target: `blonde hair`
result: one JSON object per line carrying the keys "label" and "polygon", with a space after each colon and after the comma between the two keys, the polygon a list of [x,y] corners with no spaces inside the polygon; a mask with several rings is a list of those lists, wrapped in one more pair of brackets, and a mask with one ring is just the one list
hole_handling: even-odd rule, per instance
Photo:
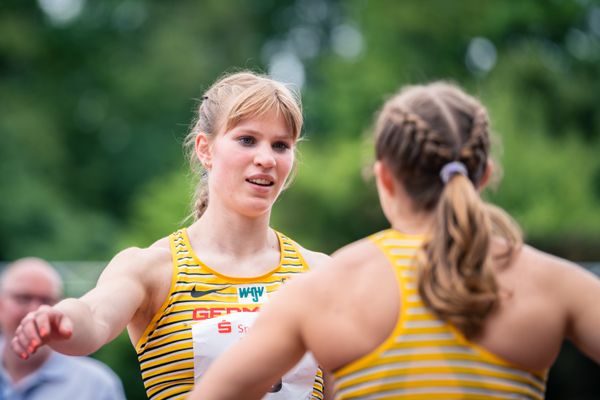
{"label": "blonde hair", "polygon": [[[468,337],[476,336],[482,330],[485,319],[498,303],[498,287],[493,269],[493,260],[490,249],[493,237],[503,238],[508,250],[499,256],[507,263],[522,242],[521,233],[517,225],[503,210],[482,201],[477,190],[486,171],[490,147],[490,135],[488,115],[481,103],[452,84],[441,82],[426,85],[409,86],[387,101],[379,115],[376,126],[376,157],[387,165],[412,199],[413,212],[433,212],[435,216],[431,232],[417,256],[419,271],[419,292],[424,302],[439,316],[456,326]],[[448,162],[459,161],[467,168],[467,175],[455,174],[445,184],[440,177],[440,171]]]}
{"label": "blonde hair", "polygon": [[195,153],[195,143],[197,135],[201,133],[205,134],[210,138],[214,138],[218,133],[232,129],[240,123],[249,119],[262,116],[274,110],[283,117],[295,141],[300,137],[303,121],[301,106],[299,95],[281,83],[266,76],[247,71],[226,75],[213,84],[204,94],[198,108],[196,119],[184,142],[192,170],[200,178],[196,187],[193,204],[193,216],[196,221],[204,212],[208,204],[208,193],[206,182],[207,175]]}

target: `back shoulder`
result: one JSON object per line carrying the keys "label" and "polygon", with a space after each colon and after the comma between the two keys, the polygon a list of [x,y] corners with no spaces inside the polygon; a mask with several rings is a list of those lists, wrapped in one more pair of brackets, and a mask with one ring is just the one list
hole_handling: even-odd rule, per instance
{"label": "back shoulder", "polygon": [[545,293],[552,297],[558,298],[563,290],[567,293],[571,294],[577,291],[577,287],[586,287],[589,285],[596,285],[598,281],[597,277],[589,271],[577,264],[567,260],[544,252],[527,245],[524,245],[517,255],[512,267],[514,267],[514,273],[518,274],[520,281],[524,284],[526,281],[528,286]]}
{"label": "back shoulder", "polygon": [[343,247],[335,252],[331,257],[324,268],[319,273],[322,282],[336,282],[341,284],[339,286],[360,284],[366,280],[370,280],[377,275],[377,271],[387,268],[389,264],[385,256],[371,240],[365,238]]}
{"label": "back shoulder", "polygon": [[575,271],[584,271],[582,267],[572,262],[567,260],[542,251],[528,245],[524,245],[517,255],[516,263],[520,269],[527,271],[535,277],[542,279],[545,277],[552,279],[561,279]]}
{"label": "back shoulder", "polygon": [[341,248],[335,252],[332,256],[335,261],[335,263],[347,269],[351,268],[355,270],[366,268],[370,268],[370,265],[374,263],[380,263],[387,259],[383,253],[373,241],[368,238],[364,238]]}

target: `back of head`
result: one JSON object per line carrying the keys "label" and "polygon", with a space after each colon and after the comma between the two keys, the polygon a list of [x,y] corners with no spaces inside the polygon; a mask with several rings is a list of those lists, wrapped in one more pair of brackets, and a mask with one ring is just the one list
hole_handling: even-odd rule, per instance
{"label": "back of head", "polygon": [[397,181],[401,183],[412,201],[414,212],[435,213],[434,224],[419,256],[419,290],[424,302],[440,316],[455,325],[468,337],[480,333],[486,317],[498,303],[498,290],[494,276],[490,251],[491,239],[496,235],[504,238],[507,245],[505,256],[510,257],[521,241],[519,229],[505,213],[479,199],[478,189],[486,177],[490,147],[490,136],[488,115],[481,103],[454,85],[442,81],[425,85],[409,86],[387,101],[378,118],[376,128],[376,155],[393,173]]}
{"label": "back of head", "polygon": [[52,288],[54,293],[59,297],[62,295],[63,283],[60,274],[45,260],[35,257],[26,257],[14,261],[7,265],[0,275],[0,294],[11,289],[19,281],[31,281],[37,278],[47,281]]}
{"label": "back of head", "polygon": [[231,129],[246,120],[262,116],[274,110],[278,115],[282,115],[295,141],[300,137],[303,121],[300,98],[296,93],[283,84],[268,77],[247,71],[227,75],[216,81],[204,94],[198,108],[196,120],[184,143],[192,168],[201,178],[194,200],[194,216],[197,220],[202,214],[207,206],[208,198],[205,180],[206,174],[194,151],[196,136],[201,133],[213,138],[220,133]]}

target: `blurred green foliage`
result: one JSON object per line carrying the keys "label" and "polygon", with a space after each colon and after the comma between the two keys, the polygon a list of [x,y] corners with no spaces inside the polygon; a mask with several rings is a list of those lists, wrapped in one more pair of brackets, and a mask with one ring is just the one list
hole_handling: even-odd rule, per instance
{"label": "blurred green foliage", "polygon": [[[0,13],[0,260],[35,255],[54,260],[106,260],[124,246],[146,246],[186,223],[194,181],[180,146],[194,115],[195,99],[223,72],[247,68],[267,72],[283,68],[301,80],[306,122],[298,159],[299,171],[294,184],[284,193],[273,211],[273,226],[312,249],[330,252],[349,242],[386,226],[368,175],[372,156],[369,138],[373,115],[384,99],[404,84],[443,79],[456,81],[481,98],[489,108],[494,130],[502,143],[495,155],[505,175],[497,191],[487,192],[487,198],[507,209],[521,224],[531,244],[573,260],[600,260],[600,158],[596,156],[600,147],[600,3],[592,0],[459,1],[273,0],[254,1],[228,0],[161,2],[136,0],[92,2],[81,0],[2,1]],[[138,375],[127,338],[121,337],[101,354],[129,381]],[[139,387],[131,386],[130,399],[139,396]]]}

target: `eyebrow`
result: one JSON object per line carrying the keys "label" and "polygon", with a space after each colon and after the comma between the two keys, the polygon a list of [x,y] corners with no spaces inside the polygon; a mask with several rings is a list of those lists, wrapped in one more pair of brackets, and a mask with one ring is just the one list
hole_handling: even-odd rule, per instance
{"label": "eyebrow", "polygon": [[[239,127],[240,131],[252,134],[259,136],[264,136],[264,133],[260,131],[254,129],[248,128],[240,128]],[[289,133],[283,134],[276,133],[276,138],[279,139],[289,139],[294,140],[294,136],[290,131]]]}

